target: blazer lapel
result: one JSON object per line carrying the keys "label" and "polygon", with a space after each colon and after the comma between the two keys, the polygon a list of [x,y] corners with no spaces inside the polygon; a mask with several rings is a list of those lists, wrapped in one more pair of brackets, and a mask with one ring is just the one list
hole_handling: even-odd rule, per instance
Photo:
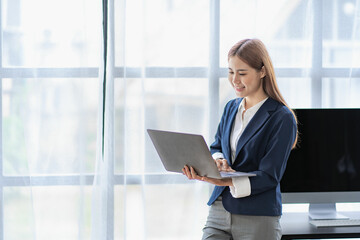
{"label": "blazer lapel", "polygon": [[231,167],[232,163],[231,158],[231,147],[230,140],[232,129],[238,109],[242,100],[241,98],[236,105],[231,110],[229,117],[231,123],[226,125],[225,134],[226,134],[225,139],[227,139],[228,143],[226,144],[227,146],[227,152],[230,159],[227,159],[228,163]]}
{"label": "blazer lapel", "polygon": [[267,120],[271,115],[270,113],[275,110],[278,104],[278,102],[274,100],[269,97],[256,113],[250,121],[243,132],[238,142],[236,151],[235,160],[236,162],[236,159],[240,151],[243,147],[249,140],[258,130]]}

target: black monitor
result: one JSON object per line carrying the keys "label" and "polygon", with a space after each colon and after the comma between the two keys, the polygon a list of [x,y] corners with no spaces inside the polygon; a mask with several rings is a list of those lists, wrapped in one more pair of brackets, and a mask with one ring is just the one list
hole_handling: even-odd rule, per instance
{"label": "black monitor", "polygon": [[310,203],[309,208],[310,217],[314,219],[347,218],[336,213],[336,203],[341,202],[360,202],[360,109],[294,109],[298,119],[299,141],[298,147],[292,151],[289,157],[285,173],[281,182],[281,187],[283,203]]}

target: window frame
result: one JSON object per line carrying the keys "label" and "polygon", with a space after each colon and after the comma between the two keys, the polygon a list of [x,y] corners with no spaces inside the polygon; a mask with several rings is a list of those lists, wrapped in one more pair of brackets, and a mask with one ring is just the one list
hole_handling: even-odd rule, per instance
{"label": "window frame", "polygon": [[[114,78],[176,78],[207,78],[209,85],[209,97],[208,101],[209,111],[209,135],[213,136],[217,127],[219,114],[219,78],[227,78],[227,69],[219,67],[220,22],[220,0],[210,0],[210,30],[209,67],[159,67],[133,68],[115,67]],[[302,68],[275,68],[276,76],[287,78],[307,77],[311,78],[312,85],[311,96],[312,107],[321,107],[321,87],[322,78],[326,77],[343,78],[360,78],[360,68],[323,68],[322,57],[323,52],[322,45],[323,40],[322,29],[322,21],[314,21],[313,32],[313,46],[312,67],[306,71]],[[80,175],[81,174],[49,176],[31,176],[31,181],[29,176],[4,176],[3,171],[3,140],[1,136],[0,143],[0,236],[0,240],[4,240],[4,188],[16,186],[18,187],[31,186],[53,186],[66,185],[75,186],[83,184],[88,185],[92,185],[94,180],[94,174]],[[99,68],[41,68],[3,67],[2,58],[3,54],[2,49],[3,43],[2,20],[0,17],[0,78],[1,82],[5,78],[99,78]],[[116,185],[138,185],[144,182],[150,184],[162,184],[165,179],[172,179],[171,183],[176,184],[191,183],[179,175],[169,174],[146,174],[145,177],[140,174],[115,174],[113,163],[109,171],[113,192]],[[313,1],[314,19],[322,19],[323,0],[318,1]],[[113,229],[114,223],[114,216],[108,220],[109,229]],[[111,198],[108,200],[110,208],[114,203],[114,195],[112,191]],[[0,120],[0,134],[2,137],[2,117]],[[2,1],[0,0],[0,12],[2,12]],[[1,98],[0,112],[2,115],[2,100]],[[2,93],[2,84],[0,84],[0,90]],[[303,76],[305,71],[308,76]]]}

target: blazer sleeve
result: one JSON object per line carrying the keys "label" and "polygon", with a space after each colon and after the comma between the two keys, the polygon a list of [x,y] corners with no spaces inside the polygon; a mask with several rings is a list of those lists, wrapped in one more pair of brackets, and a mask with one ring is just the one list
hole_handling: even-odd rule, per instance
{"label": "blazer sleeve", "polygon": [[221,128],[221,124],[222,120],[219,125],[216,133],[214,142],[210,145],[210,151],[212,155],[215,153],[220,152],[218,153],[223,153],[222,148],[221,139],[222,133]]}
{"label": "blazer sleeve", "polygon": [[297,128],[295,120],[291,112],[287,112],[284,116],[278,116],[275,123],[274,123],[268,143],[267,143],[265,155],[260,159],[259,168],[256,172],[255,170],[256,177],[250,177],[251,191],[251,195],[259,194],[268,190],[272,188],[276,188],[278,186],[283,175],[286,167],[287,160],[290,154],[296,136]]}
{"label": "blazer sleeve", "polygon": [[219,124],[217,130],[216,135],[215,133],[215,138],[214,142],[210,145],[210,151],[212,155],[217,152],[223,153],[222,148],[222,140],[221,142],[223,131],[225,119],[226,114],[227,116],[227,110],[229,106],[229,102],[228,102],[225,107]]}

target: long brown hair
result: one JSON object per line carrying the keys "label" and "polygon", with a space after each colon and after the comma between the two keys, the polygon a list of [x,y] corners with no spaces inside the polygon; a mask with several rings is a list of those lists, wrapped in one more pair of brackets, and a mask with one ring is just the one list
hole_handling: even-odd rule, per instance
{"label": "long brown hair", "polygon": [[[230,50],[228,54],[228,61],[231,57],[236,56],[245,62],[250,66],[255,69],[259,71],[264,67],[266,76],[263,79],[263,88],[265,93],[271,98],[281,103],[287,107],[292,113],[297,125],[297,118],[295,113],[287,104],[279,90],[276,79],[273,65],[271,59],[265,46],[261,40],[257,39],[243,39],[235,44]],[[292,148],[295,148],[297,143],[298,137],[298,133],[297,131],[295,140],[293,144]]]}

